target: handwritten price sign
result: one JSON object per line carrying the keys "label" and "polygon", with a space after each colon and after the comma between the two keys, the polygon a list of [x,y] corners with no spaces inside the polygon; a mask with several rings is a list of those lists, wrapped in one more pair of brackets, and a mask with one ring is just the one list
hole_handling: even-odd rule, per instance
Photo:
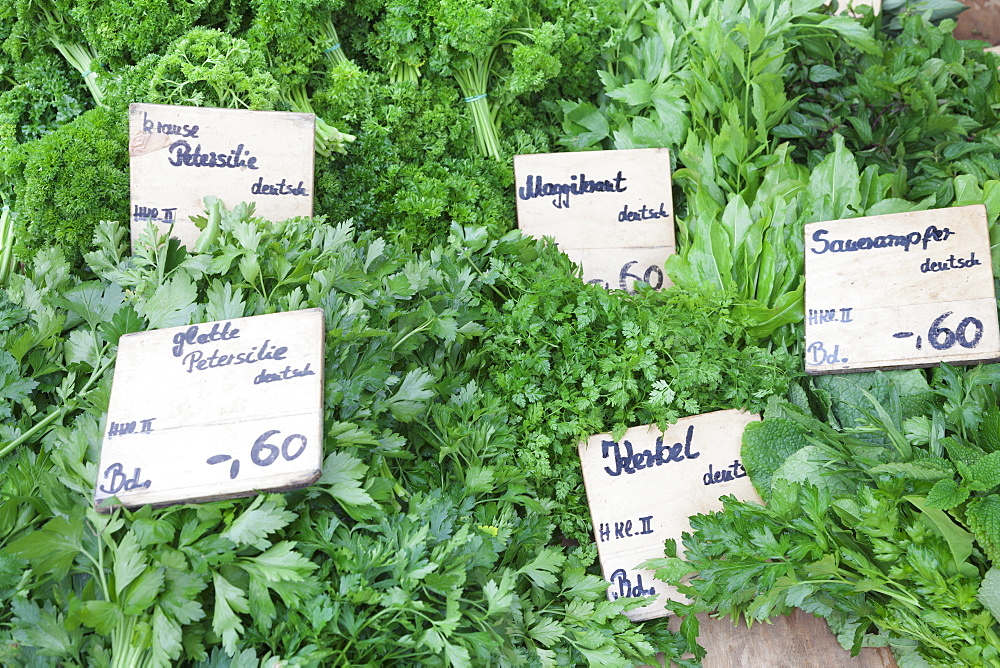
{"label": "handwritten price sign", "polygon": [[[673,537],[680,545],[681,533],[690,530],[689,516],[721,510],[720,496],[732,494],[743,500],[760,501],[740,460],[742,434],[747,424],[759,420],[759,416],[736,410],[726,410],[681,419],[664,433],[653,424],[628,429],[621,440],[614,440],[610,434],[596,434],[579,446],[583,476],[603,573],[609,585],[608,598],[613,600],[624,597],[665,596],[675,600],[684,600],[676,589],[655,579],[653,572],[635,568],[648,559],[662,557],[664,540]],[[626,613],[634,622],[668,614],[659,599]]]}
{"label": "handwritten price sign", "polygon": [[151,221],[191,248],[200,233],[190,216],[203,214],[205,195],[217,196],[230,208],[241,202],[255,202],[255,214],[271,221],[312,215],[314,159],[314,114],[223,109],[170,105],[134,104],[130,107],[130,128],[131,232],[134,241]]}
{"label": "handwritten price sign", "polygon": [[213,500],[308,486],[319,478],[321,469],[324,317],[322,309],[303,310],[144,332],[121,337],[95,493],[95,507],[108,511],[116,498],[122,506],[156,505]]}
{"label": "handwritten price sign", "polygon": [[964,207],[814,223],[806,225],[805,252],[806,284],[805,296],[806,316],[805,368],[809,374],[927,366],[943,362],[963,364],[1000,359],[1000,338],[985,207],[978,205]]}
{"label": "handwritten price sign", "polygon": [[519,229],[536,237],[552,236],[562,251],[582,268],[584,281],[610,289],[633,290],[637,281],[643,281],[656,288],[669,286],[662,267],[666,259],[675,252],[669,153],[668,149],[639,149],[632,150],[520,155],[514,158]]}

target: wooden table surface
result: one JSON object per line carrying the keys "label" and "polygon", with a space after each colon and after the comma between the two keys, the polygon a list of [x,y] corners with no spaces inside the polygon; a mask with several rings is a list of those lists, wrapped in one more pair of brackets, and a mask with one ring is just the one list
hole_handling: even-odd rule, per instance
{"label": "wooden table surface", "polygon": [[[702,663],[703,668],[898,668],[889,648],[865,648],[855,657],[841,647],[823,619],[815,617],[799,610],[788,616],[774,618],[771,624],[756,623],[749,630],[743,621],[735,626],[729,618],[717,619],[701,616],[699,643],[708,651]],[[671,629],[677,629],[680,620],[671,620]]]}

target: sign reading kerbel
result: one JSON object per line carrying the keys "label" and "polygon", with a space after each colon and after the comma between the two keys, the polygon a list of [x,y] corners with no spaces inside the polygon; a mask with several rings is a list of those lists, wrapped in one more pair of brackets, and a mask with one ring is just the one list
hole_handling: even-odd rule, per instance
{"label": "sign reading kerbel", "polygon": [[584,481],[603,573],[609,584],[608,597],[613,600],[623,597],[658,596],[652,603],[627,613],[630,619],[638,621],[667,615],[660,596],[680,600],[681,595],[673,588],[655,579],[652,571],[638,569],[637,565],[649,559],[663,557],[663,541],[669,537],[680,541],[682,532],[690,530],[689,516],[721,509],[720,497],[730,494],[744,500],[760,501],[740,460],[740,447],[745,426],[760,417],[741,411],[727,410],[681,419],[664,434],[654,425],[633,427],[618,441],[608,434],[597,434],[579,446]]}
{"label": "sign reading kerbel", "polygon": [[131,232],[134,241],[150,222],[166,230],[172,226],[171,234],[192,248],[200,232],[190,217],[204,213],[204,196],[217,196],[229,208],[241,202],[255,202],[255,214],[270,221],[312,215],[315,116],[311,114],[207,108],[169,105],[133,104],[130,109]]}

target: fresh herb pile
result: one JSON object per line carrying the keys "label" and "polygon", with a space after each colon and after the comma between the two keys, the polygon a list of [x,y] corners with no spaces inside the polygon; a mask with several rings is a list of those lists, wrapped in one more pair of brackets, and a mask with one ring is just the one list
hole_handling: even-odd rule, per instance
{"label": "fresh herb pile", "polygon": [[[682,560],[671,547],[655,565],[692,597],[677,613],[712,611],[758,622],[796,607],[824,617],[847,649],[889,644],[902,665],[1000,665],[1000,578],[993,560],[1000,555],[1000,373],[993,365],[805,379],[801,374],[802,226],[810,221],[985,203],[995,250],[1000,242],[1000,59],[951,36],[954,2],[885,2],[885,13],[835,14],[819,0],[676,0],[618,3],[602,0],[173,1],[13,0],[0,5],[0,419],[0,664],[14,666],[634,665],[668,659],[683,667],[700,664],[694,615],[674,634],[663,619],[633,624],[621,613],[644,600],[606,600],[575,448],[588,435],[732,407],[764,412],[745,433],[742,459],[766,506],[728,500],[722,513],[693,517]],[[246,499],[97,515],[91,501],[119,337],[133,331],[321,306],[327,318],[323,478],[307,489]],[[315,220],[261,221],[248,205],[205,200],[211,221],[196,248],[186,249],[151,227],[128,251],[127,106],[135,101],[317,113]],[[512,154],[643,147],[671,148],[680,252],[666,266],[675,287],[626,293],[582,284],[578,269],[551,243],[515,232]]]}

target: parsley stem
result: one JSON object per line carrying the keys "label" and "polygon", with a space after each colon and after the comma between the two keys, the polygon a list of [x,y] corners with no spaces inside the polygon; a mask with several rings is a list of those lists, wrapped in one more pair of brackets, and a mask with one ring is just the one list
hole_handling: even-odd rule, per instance
{"label": "parsley stem", "polygon": [[[45,429],[55,421],[60,420],[78,406],[78,399],[71,399],[66,403],[55,409],[44,418],[35,424],[27,431],[5,445],[0,446],[0,458],[4,457],[22,444],[34,438],[35,434]],[[112,358],[108,358],[95,369],[86,383],[76,395],[84,399],[114,360]],[[101,353],[102,358],[109,347],[107,343]]]}

